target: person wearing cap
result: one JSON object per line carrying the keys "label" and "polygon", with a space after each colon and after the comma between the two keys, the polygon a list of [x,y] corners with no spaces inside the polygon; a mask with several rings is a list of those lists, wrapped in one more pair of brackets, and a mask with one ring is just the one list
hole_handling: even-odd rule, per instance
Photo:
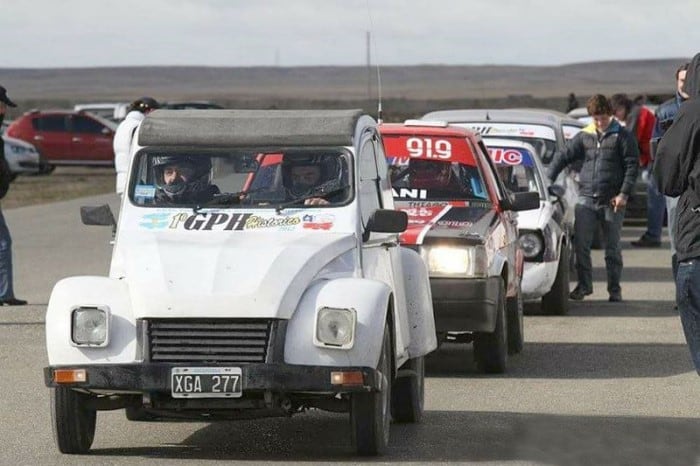
{"label": "person wearing cap", "polygon": [[[12,243],[10,233],[3,214],[0,208],[0,305],[26,305],[27,301],[15,297],[13,287],[12,261],[11,246]],[[0,197],[4,197],[9,186],[9,167],[5,158],[4,149],[4,144],[0,144],[0,183],[1,187],[0,192]],[[7,96],[7,92],[4,87],[0,86],[0,126],[4,118],[7,106],[14,107],[18,106]]]}
{"label": "person wearing cap", "polygon": [[130,162],[130,150],[134,135],[141,122],[150,111],[157,109],[159,105],[157,101],[150,97],[141,97],[130,104],[129,111],[124,119],[119,125],[115,133],[113,140],[113,148],[115,156],[116,186],[116,192],[122,196],[126,186],[127,173]]}

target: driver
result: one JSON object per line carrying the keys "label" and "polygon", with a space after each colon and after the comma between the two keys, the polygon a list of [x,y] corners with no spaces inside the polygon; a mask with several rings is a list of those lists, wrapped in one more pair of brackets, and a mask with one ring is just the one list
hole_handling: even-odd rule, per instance
{"label": "driver", "polygon": [[[338,161],[331,157],[325,157],[325,161],[319,156],[308,158],[288,156],[284,158],[282,165],[283,181],[287,199],[292,200],[304,197],[311,194],[313,190],[334,179],[331,166],[337,166]],[[304,201],[304,205],[328,205],[332,199],[327,199],[322,196],[308,198]]]}
{"label": "driver", "polygon": [[211,162],[208,156],[172,155],[153,157],[152,165],[154,170],[156,189],[155,199],[157,203],[164,204],[203,203],[212,200],[215,195],[220,193],[218,187],[210,183]]}
{"label": "driver", "polygon": [[409,174],[411,187],[415,189],[459,190],[459,184],[453,175],[450,163],[418,159],[412,159],[409,163]]}

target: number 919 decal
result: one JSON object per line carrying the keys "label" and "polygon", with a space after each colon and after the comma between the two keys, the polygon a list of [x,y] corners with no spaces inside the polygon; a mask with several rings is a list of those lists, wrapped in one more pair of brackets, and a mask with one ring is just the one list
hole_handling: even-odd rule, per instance
{"label": "number 919 decal", "polygon": [[436,139],[412,137],[406,140],[406,148],[410,156],[416,158],[420,157],[438,159],[449,159],[452,155],[452,146],[450,141],[442,139]]}

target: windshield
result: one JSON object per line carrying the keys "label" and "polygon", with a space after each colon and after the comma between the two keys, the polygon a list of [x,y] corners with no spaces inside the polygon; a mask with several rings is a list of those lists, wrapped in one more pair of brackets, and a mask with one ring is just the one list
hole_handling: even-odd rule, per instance
{"label": "windshield", "polygon": [[[517,136],[498,136],[501,138],[524,142],[525,142],[533,146],[542,163],[546,165],[551,162],[556,152],[556,142],[552,140],[541,138]],[[488,139],[484,138],[484,139],[488,146]]]}
{"label": "windshield", "polygon": [[277,208],[288,205],[309,206],[335,206],[349,202],[352,196],[349,152],[342,148],[299,148],[274,150],[244,149],[226,150],[145,148],[138,153],[130,186],[130,198],[133,203],[140,206],[209,208],[244,206],[258,208]]}
{"label": "windshield", "polygon": [[525,149],[509,147],[489,146],[488,149],[489,154],[496,165],[497,172],[505,187],[512,192],[535,192],[539,194],[540,198],[544,198],[544,190],[542,181],[539,176],[536,168],[533,156],[529,151]]}

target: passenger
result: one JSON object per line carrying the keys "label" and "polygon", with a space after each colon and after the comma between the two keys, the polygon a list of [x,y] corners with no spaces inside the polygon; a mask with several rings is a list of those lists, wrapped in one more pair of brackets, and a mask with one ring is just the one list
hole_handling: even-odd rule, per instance
{"label": "passenger", "polygon": [[454,171],[451,163],[447,162],[438,162],[420,159],[412,159],[409,163],[408,174],[411,188],[416,189],[424,189],[431,190],[434,196],[463,196],[472,190],[461,181]]}
{"label": "passenger", "polygon": [[[335,192],[341,185],[341,173],[340,162],[336,156],[323,156],[303,157],[285,156],[282,166],[283,183],[287,200],[290,201],[311,195],[315,189],[337,180],[339,184],[328,189]],[[327,196],[321,195],[304,200],[304,205],[327,205],[333,202],[341,201],[345,195],[344,190]]]}
{"label": "passenger", "polygon": [[211,184],[211,160],[205,156],[167,155],[169,156],[154,156],[152,162],[155,177],[156,191],[155,196],[156,204],[198,204],[210,201],[215,195],[220,193],[219,187]]}

